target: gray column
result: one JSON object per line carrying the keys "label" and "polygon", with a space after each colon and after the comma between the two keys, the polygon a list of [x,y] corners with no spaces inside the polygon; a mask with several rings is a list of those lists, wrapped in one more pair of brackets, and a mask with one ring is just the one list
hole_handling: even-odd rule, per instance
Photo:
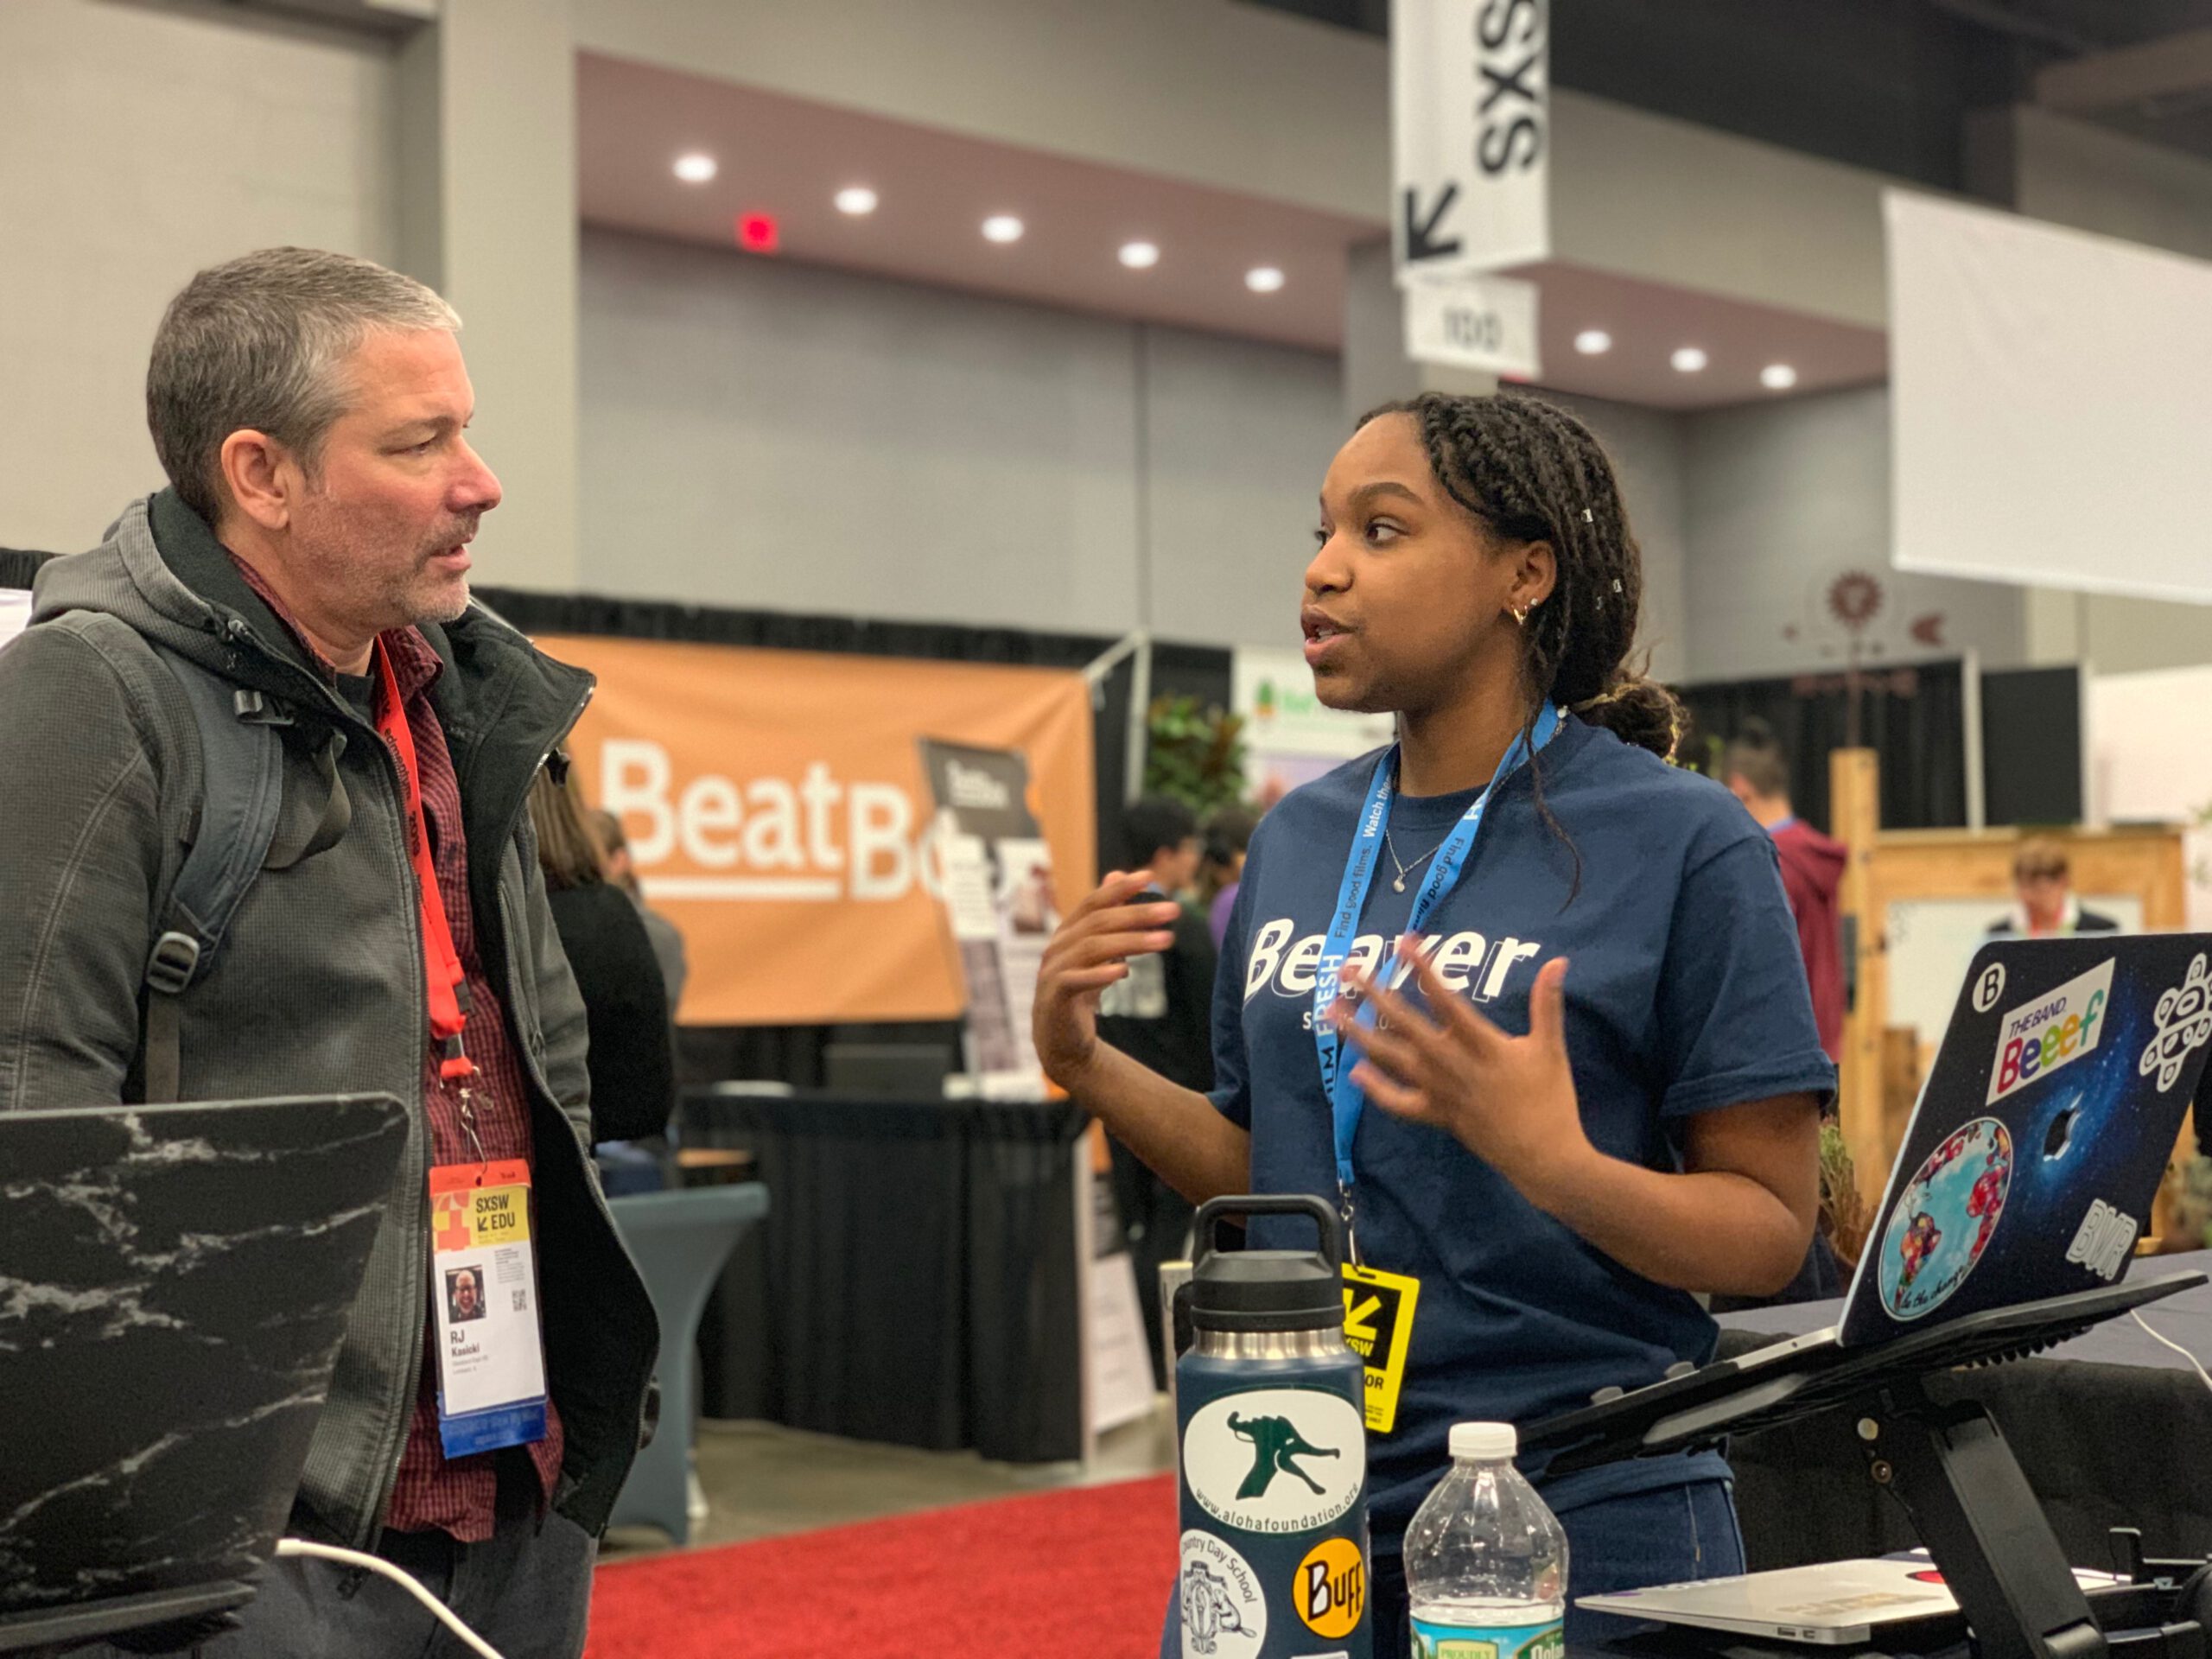
{"label": "gray column", "polygon": [[464,319],[461,342],[478,401],[471,441],[501,479],[505,500],[486,521],[474,549],[480,582],[569,591],[582,586],[577,492],[578,238],[575,56],[566,6],[543,0],[444,0],[439,22],[421,30],[401,48],[398,100],[401,266],[443,292]]}
{"label": "gray column", "polygon": [[1348,256],[1342,375],[1345,414],[1350,420],[1383,403],[1411,397],[1427,390],[1478,397],[1497,391],[1499,381],[1490,373],[1417,363],[1404,355],[1401,299],[1392,280],[1390,243],[1387,238],[1354,246]]}

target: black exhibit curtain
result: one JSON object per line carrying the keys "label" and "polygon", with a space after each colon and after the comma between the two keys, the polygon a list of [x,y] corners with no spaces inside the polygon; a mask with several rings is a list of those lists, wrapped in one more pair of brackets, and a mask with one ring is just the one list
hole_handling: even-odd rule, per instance
{"label": "black exhibit curtain", "polygon": [[1963,673],[1960,662],[1948,661],[1908,667],[1675,687],[1690,714],[1690,726],[1678,754],[1685,763],[1718,776],[1725,747],[1752,718],[1765,722],[1789,758],[1792,804],[1801,818],[1824,830],[1832,825],[1828,756],[1855,741],[1879,756],[1883,829],[1959,828],[1967,825]]}
{"label": "black exhibit curtain", "polygon": [[35,575],[40,566],[57,555],[50,553],[0,547],[0,588],[28,589],[32,587]]}
{"label": "black exhibit curtain", "polygon": [[[734,646],[1081,670],[1112,647],[1113,637],[721,608],[607,597],[478,588],[476,597],[524,632],[613,636]],[[808,1089],[823,1084],[823,1050],[829,1042],[944,1043],[957,1059],[959,1027],[954,1022],[840,1026],[681,1027],[677,1036],[679,1084],[751,1079],[781,1080]],[[1125,659],[1099,682],[1093,691],[1096,845],[1103,851],[1118,847],[1128,762],[1129,713],[1135,683],[1134,664]],[[1192,695],[1206,705],[1229,706],[1232,694],[1231,654],[1227,649],[1155,641],[1152,665],[1152,695]]]}
{"label": "black exhibit curtain", "polygon": [[702,1407],[707,1416],[758,1418],[826,1433],[937,1449],[974,1448],[988,1459],[1039,1463],[1079,1457],[1082,1438],[1078,1279],[1073,1230],[1074,1147],[1087,1123],[1072,1103],[913,1103],[734,1096],[705,1090],[688,1093],[681,1109],[686,1144],[750,1148],[775,1199],[756,1253],[732,1258],[701,1324]]}

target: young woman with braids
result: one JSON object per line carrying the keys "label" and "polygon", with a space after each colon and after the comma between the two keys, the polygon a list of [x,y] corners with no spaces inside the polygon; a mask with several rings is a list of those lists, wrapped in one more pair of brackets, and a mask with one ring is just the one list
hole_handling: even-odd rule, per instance
{"label": "young woman with braids", "polygon": [[[1772,1294],[1803,1260],[1817,1208],[1817,1106],[1832,1089],[1770,839],[1719,785],[1666,765],[1678,721],[1672,696],[1629,666],[1640,601],[1641,564],[1608,458],[1578,421],[1536,398],[1429,396],[1367,416],[1329,467],[1302,610],[1306,655],[1324,703],[1398,715],[1399,743],[1290,794],[1259,826],[1231,918],[1214,1002],[1217,1084],[1211,1097],[1175,1087],[1095,1040],[1095,1001],[1132,956],[1166,947],[1173,907],[1134,902],[1144,878],[1114,874],[1066,921],[1046,952],[1035,1011],[1036,1045],[1050,1074],[1187,1197],[1302,1191],[1343,1201],[1365,1267],[1419,1282],[1395,1422],[1369,1433],[1377,1657],[1408,1651],[1400,1539],[1414,1507],[1446,1469],[1448,1425],[1466,1419],[1530,1423],[1711,1355],[1716,1332],[1694,1293]],[[1742,1571],[1726,1464],[1708,1455],[1632,1462],[1546,1481],[1540,1459],[1523,1459],[1569,1533],[1574,1593]],[[1601,1639],[1607,1622],[1570,1610],[1570,1640]],[[1254,1243],[1291,1246],[1294,1233],[1262,1219]],[[1352,995],[1332,999],[1327,962],[1339,957]]]}

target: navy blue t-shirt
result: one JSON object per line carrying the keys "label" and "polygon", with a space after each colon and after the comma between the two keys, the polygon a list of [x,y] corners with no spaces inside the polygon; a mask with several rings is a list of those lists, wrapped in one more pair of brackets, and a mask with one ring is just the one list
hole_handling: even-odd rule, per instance
{"label": "navy blue t-shirt", "polygon": [[[1680,1168],[1681,1120],[1715,1108],[1802,1092],[1825,1098],[1833,1090],[1771,839],[1721,786],[1569,716],[1539,757],[1546,803],[1567,841],[1540,818],[1526,766],[1499,787],[1461,877],[1423,929],[1438,971],[1503,1030],[1526,1033],[1530,988],[1543,962],[1565,955],[1567,1043],[1585,1131],[1603,1153],[1660,1170]],[[1709,1359],[1716,1327],[1692,1296],[1648,1281],[1529,1205],[1504,1178],[1444,1132],[1409,1123],[1370,1103],[1355,1136],[1357,1244],[1365,1264],[1421,1283],[1395,1430],[1370,1436],[1370,1514],[1377,1550],[1393,1552],[1414,1509],[1446,1468],[1449,1425],[1471,1419],[1529,1424],[1586,1402],[1598,1389],[1648,1385],[1678,1362]],[[1216,1106],[1251,1133],[1254,1190],[1336,1195],[1331,1120],[1311,1028],[1314,970],[1378,756],[1372,753],[1293,792],[1266,816],[1252,842],[1215,984]],[[1426,862],[1478,791],[1395,800],[1389,824],[1396,855],[1415,868],[1400,893],[1391,858],[1381,857],[1351,960],[1367,967],[1405,927]],[[1546,1490],[1554,1508],[1728,1472],[1717,1455],[1616,1465],[1563,1479]],[[1310,1249],[1293,1223],[1255,1221],[1255,1246]]]}

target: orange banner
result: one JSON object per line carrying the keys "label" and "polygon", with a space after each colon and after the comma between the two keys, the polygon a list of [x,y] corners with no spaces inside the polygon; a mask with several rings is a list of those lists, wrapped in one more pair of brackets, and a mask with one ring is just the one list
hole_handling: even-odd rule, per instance
{"label": "orange banner", "polygon": [[1054,886],[1063,912],[1090,889],[1095,859],[1092,707],[1083,677],[1058,671],[569,636],[538,638],[548,654],[594,672],[600,686],[569,746],[587,798],[620,814],[647,899],[684,932],[690,970],[679,1017],[684,1024],[798,1024],[957,1018],[965,1000],[938,907],[931,836],[933,805],[916,745],[923,736],[1022,752],[1030,765],[1032,807],[1054,856]]}

